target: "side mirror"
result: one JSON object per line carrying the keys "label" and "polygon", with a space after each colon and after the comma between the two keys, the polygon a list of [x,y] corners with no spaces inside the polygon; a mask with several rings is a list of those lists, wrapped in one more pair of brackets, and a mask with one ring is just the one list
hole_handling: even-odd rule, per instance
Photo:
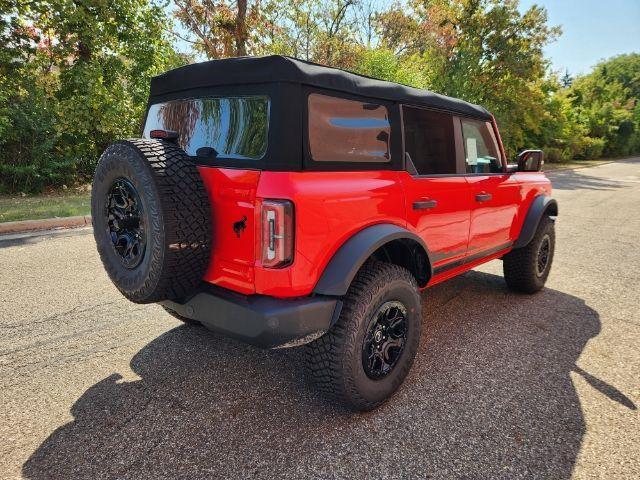
{"label": "side mirror", "polygon": [[525,150],[518,155],[518,171],[527,172],[536,172],[541,171],[544,164],[544,155],[542,150]]}

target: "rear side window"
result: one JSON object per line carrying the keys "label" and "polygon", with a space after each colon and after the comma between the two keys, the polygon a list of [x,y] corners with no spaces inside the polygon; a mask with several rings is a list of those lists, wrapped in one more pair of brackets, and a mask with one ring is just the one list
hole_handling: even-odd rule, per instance
{"label": "rear side window", "polygon": [[503,172],[501,159],[497,143],[491,123],[475,120],[465,119],[461,119],[465,151],[466,173],[499,173]]}
{"label": "rear side window", "polygon": [[219,97],[184,99],[155,104],[149,108],[144,130],[143,136],[148,139],[150,131],[157,129],[178,131],[178,142],[188,155],[214,158],[219,157],[238,159],[258,160],[264,156],[267,148],[270,103],[268,97],[260,96],[248,96],[246,97]]}
{"label": "rear side window", "polygon": [[456,174],[455,140],[453,119],[452,115],[418,108],[403,106],[402,110],[403,114],[405,147],[405,159],[407,163],[412,163],[419,175],[442,174]]}
{"label": "rear side window", "polygon": [[309,148],[312,160],[319,162],[367,162],[384,163],[390,161],[390,137],[391,131],[388,111],[385,106],[373,103],[368,103],[313,93],[308,96],[308,122]]}

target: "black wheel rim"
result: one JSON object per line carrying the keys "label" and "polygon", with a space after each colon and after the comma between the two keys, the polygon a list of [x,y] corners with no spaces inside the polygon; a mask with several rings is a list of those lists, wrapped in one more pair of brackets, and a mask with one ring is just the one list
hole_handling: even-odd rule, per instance
{"label": "black wheel rim", "polygon": [[391,373],[401,357],[406,343],[407,329],[407,310],[401,302],[391,301],[381,305],[371,319],[369,323],[362,347],[362,361],[365,373],[370,378],[377,380],[384,378]]}
{"label": "black wheel rim", "polygon": [[136,267],[143,260],[146,244],[142,202],[136,189],[131,182],[123,178],[119,178],[114,181],[107,195],[106,209],[105,213],[110,237],[115,251],[125,267],[131,269]]}
{"label": "black wheel rim", "polygon": [[545,235],[542,240],[542,241],[538,250],[537,261],[537,275],[542,276],[546,270],[549,262],[551,245],[549,236]]}

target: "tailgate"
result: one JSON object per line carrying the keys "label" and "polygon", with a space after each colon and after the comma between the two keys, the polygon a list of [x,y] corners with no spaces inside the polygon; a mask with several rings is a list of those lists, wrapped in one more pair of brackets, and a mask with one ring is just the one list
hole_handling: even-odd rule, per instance
{"label": "tailgate", "polygon": [[211,207],[213,236],[211,258],[208,270],[204,277],[205,281],[246,294],[255,293],[254,272],[256,241],[255,214],[256,193],[260,172],[255,170],[219,168],[215,167],[199,166],[198,168],[208,193]]}

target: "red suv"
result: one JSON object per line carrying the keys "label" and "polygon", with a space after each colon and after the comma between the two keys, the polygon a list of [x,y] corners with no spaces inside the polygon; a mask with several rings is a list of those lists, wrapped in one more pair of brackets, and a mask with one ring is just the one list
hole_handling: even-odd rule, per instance
{"label": "red suv", "polygon": [[324,392],[358,410],[369,410],[386,400],[402,383],[416,355],[421,329],[420,291],[495,258],[503,260],[506,283],[514,290],[532,293],[544,287],[554,254],[554,220],[558,212],[549,181],[541,171],[542,151],[523,151],[517,165],[508,165],[495,120],[485,108],[441,95],[282,56],[217,60],[178,68],[152,79],[143,138],[115,142],[103,153],[96,170],[92,195],[94,234],[100,256],[113,283],[131,302],[158,302],[176,317],[269,349],[306,344],[309,371]]}

